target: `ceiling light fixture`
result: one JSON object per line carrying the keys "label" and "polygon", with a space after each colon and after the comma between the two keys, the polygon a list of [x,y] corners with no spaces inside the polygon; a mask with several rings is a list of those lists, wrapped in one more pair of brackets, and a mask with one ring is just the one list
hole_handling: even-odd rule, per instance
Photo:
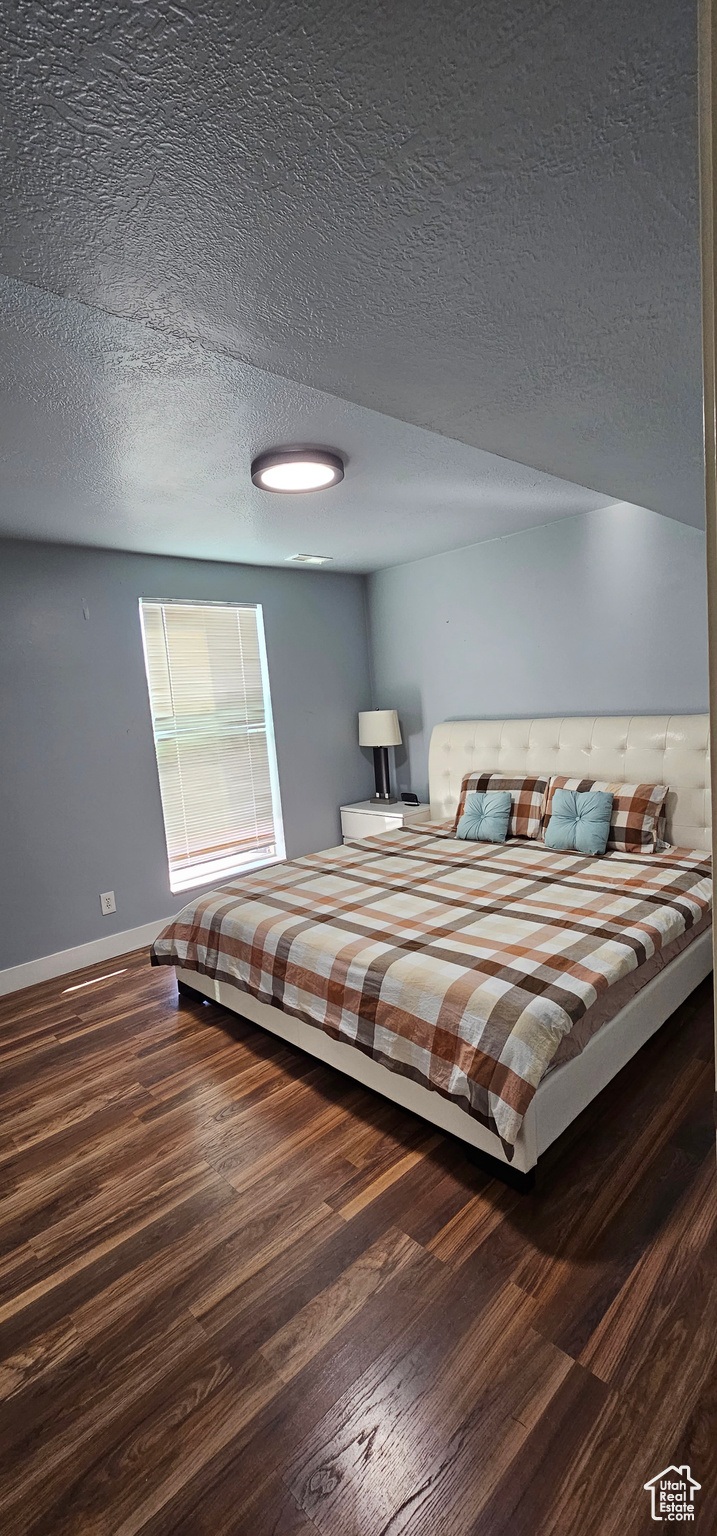
{"label": "ceiling light fixture", "polygon": [[251,479],[259,489],[275,492],[291,493],[313,491],[328,488],[340,482],[344,475],[344,463],[338,454],[323,450],[301,449],[273,450],[263,453],[253,460],[251,467]]}
{"label": "ceiling light fixture", "polygon": [[320,565],[332,562],[333,557],[300,553],[286,558],[290,561],[296,563],[303,563],[313,565]]}

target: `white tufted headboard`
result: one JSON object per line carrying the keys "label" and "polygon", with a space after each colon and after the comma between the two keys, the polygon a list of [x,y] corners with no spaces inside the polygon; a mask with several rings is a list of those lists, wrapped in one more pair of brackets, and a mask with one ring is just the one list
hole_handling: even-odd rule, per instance
{"label": "white tufted headboard", "polygon": [[429,754],[431,819],[444,820],[455,813],[463,776],[470,771],[544,774],[629,782],[666,783],[670,790],[666,805],[668,841],[678,846],[710,850],[711,844],[709,732],[708,714],[660,716],[574,717],[547,719],[451,721],[434,727]]}

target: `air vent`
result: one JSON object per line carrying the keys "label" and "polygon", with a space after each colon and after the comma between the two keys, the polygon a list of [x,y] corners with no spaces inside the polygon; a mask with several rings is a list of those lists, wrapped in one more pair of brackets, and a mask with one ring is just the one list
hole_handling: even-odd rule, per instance
{"label": "air vent", "polygon": [[334,557],[302,553],[298,553],[288,558],[291,562],[315,565],[321,565],[325,563],[330,563]]}

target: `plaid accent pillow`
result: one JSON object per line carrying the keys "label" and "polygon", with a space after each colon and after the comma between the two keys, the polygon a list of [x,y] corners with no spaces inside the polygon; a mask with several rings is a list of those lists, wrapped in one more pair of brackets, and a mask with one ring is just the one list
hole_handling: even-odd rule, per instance
{"label": "plaid accent pillow", "polygon": [[544,804],[549,782],[547,777],[512,776],[496,773],[470,773],[463,777],[457,812],[453,825],[454,833],[464,812],[467,793],[475,792],[482,793],[506,790],[510,792],[512,804],[507,833],[507,838],[520,837],[536,839],[541,836]]}
{"label": "plaid accent pillow", "polygon": [[631,784],[554,776],[550,780],[544,804],[541,835],[543,835],[551,814],[553,796],[556,789],[563,788],[579,792],[605,791],[613,793],[613,804],[606,852],[613,851],[637,854],[653,854],[664,837],[664,802],[669,791],[667,785]]}

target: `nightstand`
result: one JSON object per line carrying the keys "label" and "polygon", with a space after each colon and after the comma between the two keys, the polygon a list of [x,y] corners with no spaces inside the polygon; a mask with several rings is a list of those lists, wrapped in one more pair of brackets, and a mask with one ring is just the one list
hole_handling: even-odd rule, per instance
{"label": "nightstand", "polygon": [[343,840],[346,842],[354,838],[363,838],[378,835],[383,832],[409,826],[417,822],[428,821],[430,814],[429,804],[421,804],[417,806],[406,805],[400,801],[393,804],[383,804],[369,800],[340,807]]}

